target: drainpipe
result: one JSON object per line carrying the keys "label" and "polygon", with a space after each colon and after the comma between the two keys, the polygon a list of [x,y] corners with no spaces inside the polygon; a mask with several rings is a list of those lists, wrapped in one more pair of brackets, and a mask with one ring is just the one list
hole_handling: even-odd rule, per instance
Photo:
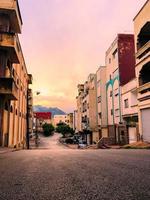
{"label": "drainpipe", "polygon": [[28,92],[29,86],[27,86],[27,104],[26,102],[27,109],[27,113],[26,120],[27,124],[26,131],[26,145],[27,149],[30,149],[29,138],[29,111],[28,107],[29,101],[29,90]]}

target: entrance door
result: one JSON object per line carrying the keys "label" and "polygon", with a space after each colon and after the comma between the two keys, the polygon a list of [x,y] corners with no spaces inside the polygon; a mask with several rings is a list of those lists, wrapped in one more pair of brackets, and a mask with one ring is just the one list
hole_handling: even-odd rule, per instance
{"label": "entrance door", "polygon": [[128,128],[129,138],[129,142],[130,144],[136,142],[137,142],[137,131],[136,127],[130,127]]}
{"label": "entrance door", "polygon": [[146,109],[141,110],[142,122],[142,128],[143,140],[149,142],[150,142],[150,108]]}

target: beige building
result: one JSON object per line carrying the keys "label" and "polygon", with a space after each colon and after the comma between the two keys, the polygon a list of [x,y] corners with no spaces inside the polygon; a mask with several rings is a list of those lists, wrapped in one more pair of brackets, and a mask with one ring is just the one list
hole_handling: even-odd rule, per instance
{"label": "beige building", "polygon": [[108,137],[107,119],[107,113],[106,109],[107,111],[106,98],[106,66],[100,66],[96,73],[97,85],[97,119],[99,134],[100,134],[100,138],[103,137]]}
{"label": "beige building", "polygon": [[135,55],[134,46],[134,36],[131,34],[118,34],[114,41],[113,42],[110,46],[106,53],[106,89],[107,111],[107,115],[108,133],[108,137],[111,138],[112,142],[115,143],[120,144],[124,144],[128,143],[128,136],[126,126],[123,122],[122,114],[121,93],[121,88],[131,80],[136,77],[135,76],[135,60],[134,53]]}
{"label": "beige building", "polygon": [[76,98],[77,104],[76,117],[75,122],[76,120],[76,132],[78,132],[82,131],[82,115],[83,105],[82,101],[83,103],[84,89],[84,84],[79,84],[78,87],[78,96]]}
{"label": "beige building", "polygon": [[138,103],[139,127],[139,131],[141,138],[145,141],[146,141],[150,142],[150,0],[148,0],[141,9],[135,17],[134,20],[135,43],[136,59],[136,75],[137,79],[138,95]]}
{"label": "beige building", "polygon": [[52,123],[54,127],[56,127],[58,123],[66,123],[67,125],[67,115],[54,115],[52,119]]}
{"label": "beige building", "polygon": [[18,36],[17,34],[21,32],[22,21],[20,12],[18,2],[17,0],[1,0],[0,3],[0,64],[0,146],[19,147],[24,147],[26,144],[28,130],[27,127],[29,124],[27,119],[28,95],[28,86],[31,82],[30,78],[32,78],[28,74],[23,55]]}
{"label": "beige building", "polygon": [[75,133],[79,132],[77,130],[77,110],[74,110],[73,119],[73,129],[75,132]]}
{"label": "beige building", "polygon": [[67,119],[66,122],[67,120],[66,124],[71,128],[73,128],[73,116],[74,118],[73,113],[68,113],[67,115]]}
{"label": "beige building", "polygon": [[76,132],[82,132],[83,134],[84,139],[86,140],[88,144],[92,144],[94,142],[98,142],[98,141],[100,137],[98,130],[97,123],[97,110],[96,91],[96,74],[90,74],[88,77],[87,81],[83,84],[78,85],[78,89],[77,104],[76,119]]}
{"label": "beige building", "polygon": [[94,142],[98,142],[99,138],[99,134],[97,126],[97,109],[96,92],[96,74],[90,74],[88,77],[88,78],[84,85],[84,94],[82,103],[83,107],[82,112],[82,128],[83,130],[87,130],[91,132],[92,133],[88,134],[87,141],[90,145],[91,144]]}

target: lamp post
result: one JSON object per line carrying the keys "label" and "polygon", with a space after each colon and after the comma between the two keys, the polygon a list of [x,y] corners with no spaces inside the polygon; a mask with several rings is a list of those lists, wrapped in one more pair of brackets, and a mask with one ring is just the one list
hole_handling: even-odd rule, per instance
{"label": "lamp post", "polygon": [[[38,132],[37,119],[37,115],[35,115],[36,121],[35,120],[36,125],[35,123],[36,128],[35,133],[35,144],[37,148],[38,146]],[[36,93],[37,96],[41,94],[40,93],[38,90]]]}
{"label": "lamp post", "polygon": [[29,134],[29,93],[28,89],[30,88],[27,88],[27,118],[26,116],[27,121],[26,119],[27,127],[26,139],[26,143],[27,149],[30,149]]}

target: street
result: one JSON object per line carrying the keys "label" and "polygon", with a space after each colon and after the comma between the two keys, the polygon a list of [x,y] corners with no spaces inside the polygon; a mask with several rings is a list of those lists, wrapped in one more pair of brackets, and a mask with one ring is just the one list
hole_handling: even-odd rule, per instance
{"label": "street", "polygon": [[150,150],[84,150],[70,149],[58,143],[59,134],[55,134],[52,138],[41,138],[41,144],[39,149],[17,151],[5,153],[0,155],[0,200],[104,200],[150,200]]}

